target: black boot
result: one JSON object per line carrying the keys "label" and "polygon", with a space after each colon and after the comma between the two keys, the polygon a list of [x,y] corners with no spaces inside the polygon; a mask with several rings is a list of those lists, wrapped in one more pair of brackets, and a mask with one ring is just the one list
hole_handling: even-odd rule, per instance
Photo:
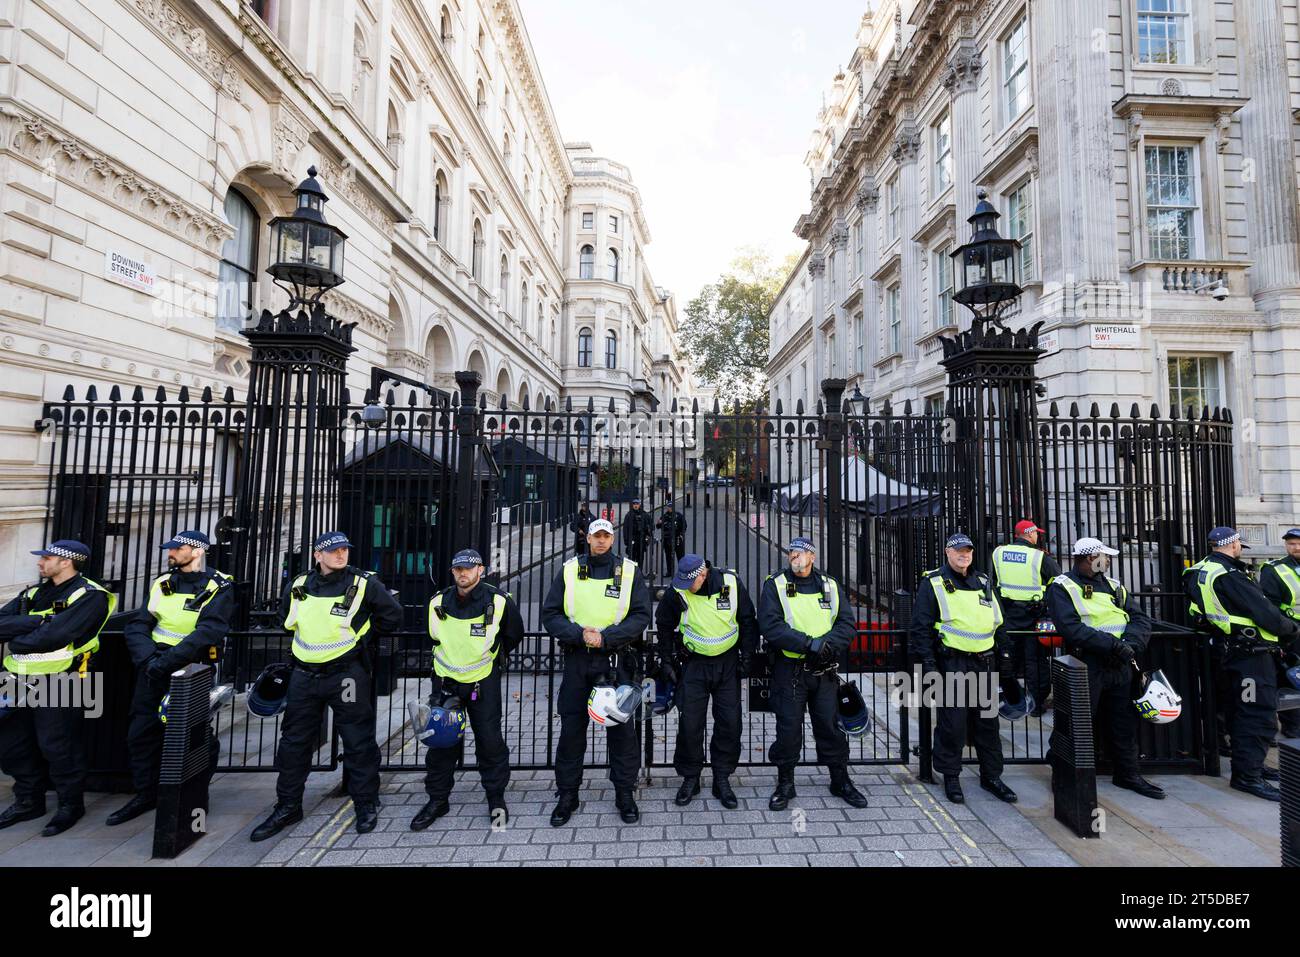
{"label": "black boot", "polygon": [[1113,778],[1112,783],[1117,787],[1133,791],[1145,797],[1153,799],[1165,799],[1165,792],[1161,788],[1138,775],[1126,778]]}
{"label": "black boot", "polygon": [[53,816],[41,832],[41,836],[54,836],[68,830],[79,820],[84,816],[85,812],[84,804],[60,804]]}
{"label": "black boot", "polygon": [[18,800],[8,808],[0,814],[0,830],[19,823],[40,818],[46,814],[46,806],[44,800],[37,801],[33,800]]}
{"label": "black boot", "polygon": [[109,815],[105,822],[109,826],[116,826],[131,820],[156,808],[157,804],[156,794],[142,792],[137,794],[121,808]]}
{"label": "black boot", "polygon": [[738,800],[731,786],[727,775],[715,774],[713,778],[712,793],[725,809],[731,810],[738,808]]}
{"label": "black boot", "polygon": [[1234,779],[1229,782],[1232,788],[1263,799],[1275,802],[1281,802],[1281,791],[1277,788],[1260,780],[1249,782]]}
{"label": "black boot", "polygon": [[1018,798],[1015,792],[1011,789],[1000,778],[987,778],[981,775],[980,780],[980,787],[991,793],[1000,800],[1006,803],[1016,803]]}
{"label": "black boot", "polygon": [[376,829],[379,818],[377,804],[372,801],[365,801],[358,803],[354,801],[354,806],[356,818],[356,829],[359,834],[370,833]]}
{"label": "black boot", "polygon": [[854,786],[846,768],[831,769],[831,782],[829,790],[832,795],[841,798],[853,808],[864,808],[868,806],[868,799]]}
{"label": "black boot", "polygon": [[701,789],[699,776],[684,778],[674,799],[676,806],[687,806],[691,801],[694,796],[699,794]]}
{"label": "black boot", "polygon": [[1261,775],[1264,781],[1273,782],[1280,782],[1280,769],[1265,766],[1261,768]]}
{"label": "black boot", "polygon": [[579,807],[578,792],[574,790],[570,791],[559,791],[557,804],[550,817],[550,825],[554,827],[562,826],[567,823],[572,815]]}
{"label": "black boot", "polygon": [[503,826],[508,823],[509,815],[507,806],[503,794],[488,794],[487,799],[490,820],[493,826]]}
{"label": "black boot", "polygon": [[627,824],[633,824],[638,822],[640,817],[639,809],[636,803],[633,790],[629,789],[616,790],[616,807],[620,814],[622,821]]}
{"label": "black boot", "polygon": [[949,775],[945,774],[943,777],[945,794],[948,800],[953,803],[958,804],[964,803],[964,794],[959,779],[959,775]]}
{"label": "black boot", "polygon": [[450,807],[448,799],[436,800],[431,798],[414,817],[410,823],[410,830],[415,831],[422,831],[426,829],[437,819],[449,813]]}
{"label": "black boot", "polygon": [[776,811],[782,811],[786,809],[790,800],[797,796],[794,780],[794,768],[779,768],[778,773],[778,780],[775,788],[769,800],[769,810]]}
{"label": "black boot", "polygon": [[273,836],[289,826],[303,820],[303,811],[301,803],[288,804],[277,803],[270,816],[252,830],[250,837],[251,841],[256,842],[265,840]]}

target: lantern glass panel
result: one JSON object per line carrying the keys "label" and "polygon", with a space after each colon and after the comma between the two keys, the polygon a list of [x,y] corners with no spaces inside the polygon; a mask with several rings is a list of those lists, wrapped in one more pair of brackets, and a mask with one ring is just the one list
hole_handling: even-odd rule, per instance
{"label": "lantern glass panel", "polygon": [[993,283],[1003,284],[1011,281],[1010,271],[1012,267],[1008,249],[1003,246],[992,248],[991,279]]}
{"label": "lantern glass panel", "polygon": [[280,238],[277,261],[284,263],[301,263],[304,259],[304,240],[305,222],[289,220],[278,224]]}
{"label": "lantern glass panel", "polygon": [[344,239],[336,235],[332,237],[332,256],[331,269],[337,276],[342,276],[344,271],[343,267],[345,243]]}
{"label": "lantern glass panel", "polygon": [[331,264],[331,246],[332,232],[328,227],[313,224],[310,228],[309,263],[314,266],[329,270]]}
{"label": "lantern glass panel", "polygon": [[982,285],[987,282],[986,269],[986,249],[982,246],[978,246],[966,251],[964,258],[964,286],[969,287]]}

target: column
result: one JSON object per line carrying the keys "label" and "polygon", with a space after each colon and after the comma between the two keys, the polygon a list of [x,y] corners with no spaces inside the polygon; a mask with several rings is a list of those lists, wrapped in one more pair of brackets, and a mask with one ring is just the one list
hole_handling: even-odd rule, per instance
{"label": "column", "polygon": [[961,222],[973,212],[977,200],[975,179],[980,169],[979,109],[977,87],[982,64],[979,48],[973,39],[966,38],[959,41],[950,55],[943,83],[950,95],[951,143],[953,166],[955,207],[957,221]]}
{"label": "column", "polygon": [[835,336],[835,351],[828,356],[827,375],[843,378],[846,374],[846,362],[842,357],[848,355],[848,324],[843,302],[847,295],[851,272],[849,264],[849,248],[850,232],[843,218],[836,220],[831,239],[831,244],[834,251],[836,300],[833,304],[835,315],[833,328]]}
{"label": "column", "polygon": [[900,125],[892,151],[893,157],[899,166],[900,211],[900,273],[901,349],[904,362],[914,362],[918,356],[916,341],[919,331],[920,254],[916,244],[911,238],[919,226],[919,179],[917,160],[920,142],[920,130],[909,115]]}
{"label": "column", "polygon": [[879,297],[876,283],[869,278],[879,265],[878,209],[879,201],[879,190],[874,177],[868,177],[859,188],[856,201],[862,213],[864,234],[863,269],[863,311],[866,342],[863,392],[868,392],[870,385],[874,384],[875,374],[874,363],[878,360],[880,311]]}
{"label": "column", "polygon": [[825,254],[819,250],[811,255],[807,268],[812,281],[812,341],[814,382],[808,384],[811,390],[819,393],[821,380],[826,376],[823,366],[822,349],[819,330],[824,313],[825,294],[824,283],[826,264]]}

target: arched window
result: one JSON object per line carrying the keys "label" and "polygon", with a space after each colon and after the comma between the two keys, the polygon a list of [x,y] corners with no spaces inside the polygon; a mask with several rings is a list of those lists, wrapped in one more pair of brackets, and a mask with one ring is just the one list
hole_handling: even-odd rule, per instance
{"label": "arched window", "polygon": [[592,364],[592,332],[590,328],[584,327],[578,331],[578,363],[579,367],[589,368]]}
{"label": "arched window", "polygon": [[475,219],[473,227],[472,270],[473,278],[481,284],[483,280],[482,272],[483,268],[484,246],[483,229],[480,221]]}
{"label": "arched window", "polygon": [[235,189],[231,188],[227,193],[224,205],[226,219],[235,227],[235,235],[223,244],[219,273],[219,288],[217,306],[217,328],[231,331],[240,331],[252,312],[252,294],[256,271],[256,256],[260,226],[260,219],[251,204]]}
{"label": "arched window", "polygon": [[435,239],[441,242],[445,242],[445,231],[449,225],[450,202],[450,194],[447,179],[442,171],[438,171],[435,177],[434,212],[433,226]]}
{"label": "arched window", "polygon": [[611,248],[607,252],[607,257],[608,279],[612,282],[619,282],[619,254],[615,249]]}
{"label": "arched window", "polygon": [[452,30],[452,20],[448,8],[444,5],[441,10],[440,21],[440,40],[444,45],[449,44],[453,37]]}
{"label": "arched window", "polygon": [[479,80],[476,89],[476,107],[481,116],[486,115],[487,102],[485,86],[481,80]]}
{"label": "arched window", "polygon": [[617,366],[617,336],[612,330],[606,335],[605,346],[605,368],[614,370]]}
{"label": "arched window", "polygon": [[503,156],[506,162],[509,163],[511,156],[511,142],[509,134],[505,133],[503,136],[503,143],[502,148]]}
{"label": "arched window", "polygon": [[527,328],[531,318],[530,309],[530,305],[529,286],[527,280],[522,280],[520,288],[520,304],[519,315],[520,323]]}
{"label": "arched window", "polygon": [[539,343],[542,343],[545,332],[545,301],[540,295],[537,305],[536,328],[536,338]]}
{"label": "arched window", "polygon": [[588,245],[584,245],[580,251],[580,262],[579,279],[594,279],[594,250],[592,246]]}
{"label": "arched window", "polygon": [[499,292],[502,308],[508,310],[508,296],[510,277],[509,262],[507,256],[503,254],[500,260],[499,285]]}

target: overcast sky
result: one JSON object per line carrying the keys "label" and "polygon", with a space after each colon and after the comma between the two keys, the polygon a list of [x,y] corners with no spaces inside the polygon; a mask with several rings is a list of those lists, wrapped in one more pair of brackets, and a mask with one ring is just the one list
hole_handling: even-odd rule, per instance
{"label": "overcast sky", "polygon": [[520,0],[531,41],[565,141],[590,141],[596,153],[628,164],[642,197],[652,239],[647,255],[654,280],[675,293],[679,309],[726,267],[739,247],[757,244],[779,257],[802,246],[791,230],[809,202],[809,179],[803,161],[816,113],[837,69],[851,58],[858,24],[869,0],[657,0]]}

